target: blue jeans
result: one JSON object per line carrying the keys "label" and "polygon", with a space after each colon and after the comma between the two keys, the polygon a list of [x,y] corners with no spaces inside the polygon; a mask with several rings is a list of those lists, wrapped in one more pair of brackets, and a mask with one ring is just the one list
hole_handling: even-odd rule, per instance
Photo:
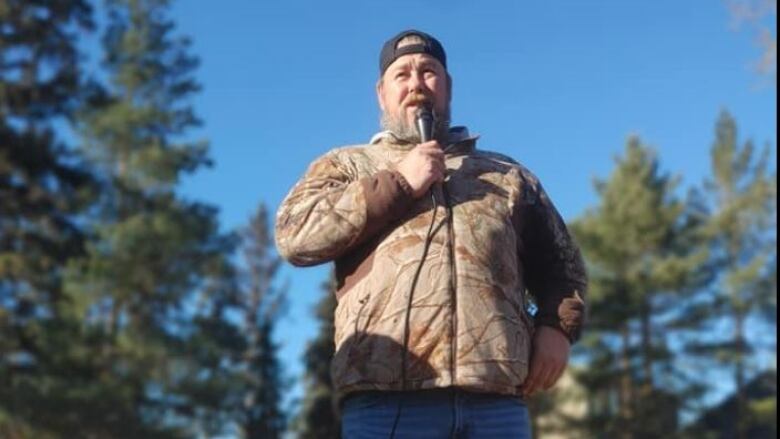
{"label": "blue jeans", "polygon": [[518,397],[468,392],[459,389],[448,388],[442,389],[402,392],[386,392],[376,391],[360,392],[347,396],[342,405],[342,439],[414,438],[437,439],[442,438],[475,439],[531,439],[531,432],[529,415],[525,403]]}

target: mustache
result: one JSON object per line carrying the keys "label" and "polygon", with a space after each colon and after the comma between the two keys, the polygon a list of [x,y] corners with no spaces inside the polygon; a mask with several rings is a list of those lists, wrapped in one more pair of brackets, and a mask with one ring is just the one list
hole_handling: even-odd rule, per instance
{"label": "mustache", "polygon": [[411,93],[404,99],[403,106],[405,107],[422,105],[428,107],[432,107],[432,99],[424,93],[418,92]]}

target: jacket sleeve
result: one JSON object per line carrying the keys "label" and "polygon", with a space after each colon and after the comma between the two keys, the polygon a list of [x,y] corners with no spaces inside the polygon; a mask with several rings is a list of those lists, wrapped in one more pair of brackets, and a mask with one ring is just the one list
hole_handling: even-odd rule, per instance
{"label": "jacket sleeve", "polygon": [[579,339],[586,315],[585,297],[587,288],[587,279],[585,267],[579,250],[568,231],[564,222],[539,182],[535,178],[527,183],[525,210],[525,222],[522,232],[522,239],[524,247],[523,263],[527,288],[535,298],[538,309],[534,317],[536,326],[550,326],[560,330],[574,343]]}
{"label": "jacket sleeve", "polygon": [[331,152],[312,163],[301,180],[296,183],[282,203],[276,215],[275,239],[280,254],[294,265],[303,266],[315,265],[336,259],[395,221],[406,211],[413,201],[411,188],[402,175],[394,170],[381,170],[369,176],[358,177],[357,172],[348,162],[344,163]]}

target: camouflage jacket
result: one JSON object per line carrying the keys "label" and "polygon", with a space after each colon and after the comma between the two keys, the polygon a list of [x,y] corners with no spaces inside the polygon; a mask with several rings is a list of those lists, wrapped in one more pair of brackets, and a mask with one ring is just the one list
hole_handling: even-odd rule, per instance
{"label": "camouflage jacket", "polygon": [[[445,160],[448,171],[446,181],[424,196],[414,200],[409,185],[394,167],[414,145],[397,140],[390,133],[379,133],[370,144],[332,150],[314,162],[283,201],[276,218],[276,244],[282,256],[298,267],[335,261],[338,304],[335,313],[335,355],[331,367],[334,384],[341,395],[357,390],[406,390],[456,386],[470,390],[516,395],[527,374],[533,329],[538,325],[551,325],[561,330],[574,342],[583,323],[586,277],[581,257],[562,220],[536,178],[521,165],[502,155],[475,149],[476,139],[462,129],[453,129]],[[538,311],[532,319],[527,312],[527,293],[532,294]]]}

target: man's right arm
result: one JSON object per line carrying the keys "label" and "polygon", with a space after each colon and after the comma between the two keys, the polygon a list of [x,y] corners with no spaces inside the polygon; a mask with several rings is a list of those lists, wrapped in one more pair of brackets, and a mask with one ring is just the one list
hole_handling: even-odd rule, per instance
{"label": "man's right arm", "polygon": [[280,254],[294,265],[307,266],[328,262],[339,257],[400,218],[414,201],[413,190],[403,176],[396,170],[381,170],[370,176],[358,177],[354,169],[338,160],[333,154],[328,154],[314,162],[309,168],[303,178],[296,183],[279,208],[276,219],[276,243]]}

